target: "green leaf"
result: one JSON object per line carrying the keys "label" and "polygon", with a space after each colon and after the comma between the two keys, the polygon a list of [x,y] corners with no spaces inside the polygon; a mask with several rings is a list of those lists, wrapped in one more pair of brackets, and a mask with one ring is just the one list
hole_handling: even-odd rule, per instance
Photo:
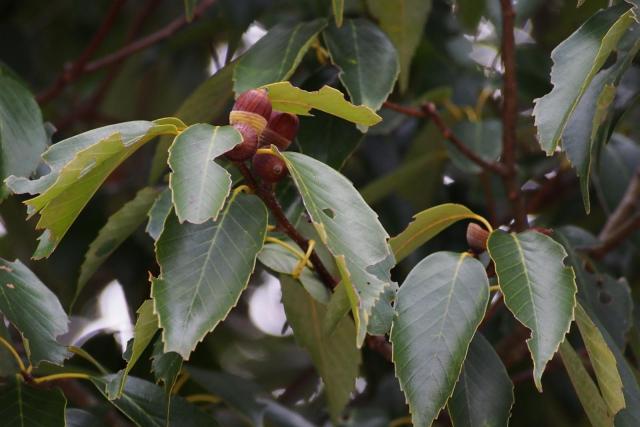
{"label": "green leaf", "polygon": [[616,50],[616,63],[601,71],[595,76],[577,105],[574,112],[568,122],[562,138],[562,143],[567,156],[575,168],[580,180],[580,185],[586,213],[590,212],[589,184],[592,165],[596,163],[600,149],[599,142],[603,137],[602,133],[607,133],[603,126],[616,94],[618,86],[622,77],[631,64],[640,48],[640,41],[637,34],[640,29],[639,25],[634,22],[622,37]]}
{"label": "green leaf", "polygon": [[137,311],[138,317],[134,329],[134,337],[128,344],[124,357],[127,362],[126,367],[113,376],[111,381],[106,389],[107,397],[111,400],[118,398],[122,395],[128,375],[152,340],[158,329],[158,319],[153,310],[153,300],[145,300]]}
{"label": "green leaf", "polygon": [[213,126],[206,124],[197,124],[191,126],[179,134],[175,139],[169,151],[168,163],[172,171],[170,178],[169,185],[172,191],[172,198],[176,213],[180,222],[188,222],[196,224],[201,224],[210,219],[215,220],[223,207],[232,185],[231,175],[221,166],[214,162],[215,159],[242,142],[242,137],[238,131],[231,126]]}
{"label": "green leaf", "polygon": [[[236,62],[232,62],[219,70],[212,76],[197,87],[181,105],[175,115],[189,124],[214,122],[225,112],[229,104],[233,99],[233,78]],[[173,141],[172,137],[162,137],[159,141],[153,158],[149,175],[149,183],[154,184],[160,179],[167,166],[168,151]]]}
{"label": "green leaf", "polygon": [[182,369],[183,363],[183,359],[178,353],[172,352],[164,353],[161,337],[158,337],[154,343],[153,347],[152,362],[152,371],[154,375],[156,383],[162,384],[164,390],[165,408],[166,418],[170,420],[172,398],[171,397],[174,387]]}
{"label": "green leaf", "polygon": [[389,242],[397,262],[401,261],[418,248],[430,240],[445,229],[457,222],[464,219],[474,219],[479,221],[486,225],[488,224],[484,218],[476,214],[463,205],[448,203],[429,208],[413,216],[413,220],[404,231],[392,238]]}
{"label": "green leaf", "polygon": [[288,321],[293,330],[296,342],[308,351],[325,385],[329,409],[332,419],[336,421],[347,403],[354,388],[359,366],[361,361],[360,354],[354,343],[356,332],[352,319],[348,317],[343,317],[330,336],[324,331],[323,325],[326,314],[326,307],[314,300],[295,280],[283,275],[281,279],[283,302]]}
{"label": "green leaf", "polygon": [[580,401],[591,424],[595,426],[613,426],[613,417],[608,413],[607,406],[579,356],[576,353],[572,346],[565,340],[560,345],[559,352],[566,370]]}
{"label": "green leaf", "polygon": [[[286,152],[279,155],[285,160],[288,169],[298,189],[315,228],[320,238],[336,259],[344,283],[352,283],[356,290],[350,286],[344,287],[348,291],[352,291],[351,303],[358,333],[357,338],[358,347],[363,343],[372,309],[386,287],[391,284],[388,259],[393,257],[387,242],[388,235],[378,220],[377,215],[365,202],[349,180],[325,164],[300,153]],[[374,271],[376,264],[383,264],[388,267],[383,272]],[[349,207],[348,213],[344,208]]]}
{"label": "green leaf", "polygon": [[335,24],[337,27],[341,27],[343,23],[344,5],[344,0],[332,0],[332,9],[335,20]]}
{"label": "green leaf", "polygon": [[267,89],[274,109],[279,111],[302,115],[310,115],[310,109],[316,109],[328,113],[354,123],[365,126],[372,126],[381,121],[381,118],[370,108],[364,105],[354,105],[347,101],[342,93],[336,89],[328,86],[323,86],[319,91],[306,91],[293,86],[288,82],[280,82],[263,86]]}
{"label": "green leaf", "polygon": [[55,388],[50,390],[39,388],[28,387],[17,375],[7,388],[0,389],[0,418],[4,427],[54,427],[65,426],[65,410],[67,401],[61,391]]}
{"label": "green leaf", "polygon": [[590,358],[602,395],[611,415],[614,415],[625,407],[625,401],[623,393],[623,385],[618,371],[615,357],[599,330],[581,305],[577,304],[575,313],[576,321]]}
{"label": "green leaf", "polygon": [[43,124],[41,111],[37,103],[28,89],[10,75],[6,73],[0,67],[0,182],[11,175],[28,176],[34,172],[40,161],[40,156],[47,146],[47,136]]}
{"label": "green leaf", "polygon": [[[484,121],[472,122],[465,121],[457,123],[452,130],[465,145],[482,158],[489,162],[493,162],[499,158],[502,148],[502,125],[500,121],[495,119],[489,119]],[[454,165],[464,172],[476,174],[482,172],[482,168],[471,161],[464,155],[452,144],[446,139],[444,143],[448,151],[450,157]]]}
{"label": "green leaf", "polygon": [[575,298],[576,291],[575,274],[572,268],[564,265],[563,260],[567,257],[567,253],[561,245],[548,236],[534,231],[509,234],[499,229],[490,234],[488,242],[488,251],[495,265],[496,272],[506,306],[522,324],[531,330],[531,337],[526,341],[533,359],[534,382],[538,390],[542,391],[541,378],[548,361],[553,357],[569,328],[574,316]]}
{"label": "green leaf", "polygon": [[609,54],[616,48],[619,41],[627,29],[633,22],[633,12],[628,10],[628,6],[622,4],[597,13],[586,22],[568,38],[555,48],[551,55],[554,64],[551,73],[551,82],[554,86],[551,92],[536,101],[534,110],[535,124],[538,130],[538,139],[541,146],[548,155],[552,155],[561,139],[570,117],[574,112],[578,103],[596,74],[605,62]]}
{"label": "green leaf", "polygon": [[466,253],[438,252],[429,256],[416,265],[407,277],[397,293],[396,304],[397,317],[394,321],[390,337],[393,347],[393,359],[396,375],[404,392],[412,417],[413,424],[418,427],[430,426],[453,392],[472,338],[484,315],[489,297],[489,284],[483,265]]}
{"label": "green leaf", "polygon": [[[300,259],[289,251],[278,244],[270,243],[265,244],[258,256],[258,260],[264,265],[275,272],[290,275],[298,263]],[[326,305],[329,301],[330,294],[328,289],[324,285],[317,276],[315,272],[305,267],[298,279],[302,285],[315,300]],[[285,240],[285,242],[295,247],[295,243]]]}
{"label": "green leaf", "polygon": [[308,22],[279,24],[269,30],[267,34],[252,46],[250,50],[241,57],[236,66],[233,79],[234,83],[234,91],[238,94],[271,83],[286,80],[291,76],[307,51],[311,43],[327,24],[326,18]]}
{"label": "green leaf", "polygon": [[18,260],[10,262],[0,258],[0,311],[15,327],[22,335],[26,351],[32,363],[37,366],[42,360],[61,365],[69,355],[65,346],[61,345],[56,341],[57,337],[67,332],[69,319],[56,296],[23,264]]}
{"label": "green leaf", "polygon": [[399,81],[400,89],[403,93],[408,87],[411,62],[422,36],[432,4],[432,0],[399,0],[392,2],[385,0],[367,0],[368,8],[380,24],[381,28],[386,32],[398,51],[401,68]]}
{"label": "green leaf", "polygon": [[[167,423],[164,400],[164,393],[162,389],[153,383],[134,377],[129,377],[122,396],[110,402],[138,426],[151,427],[165,427],[165,425],[190,427],[217,426],[215,419],[180,397],[174,395],[171,399],[171,409],[170,419]],[[107,386],[113,379],[113,375],[101,377],[92,377],[91,381],[100,392],[107,397],[106,390]]]}
{"label": "green leaf", "polygon": [[102,419],[94,413],[76,408],[68,408],[65,413],[66,421],[66,427],[105,427]]}
{"label": "green leaf", "polygon": [[193,19],[194,9],[196,5],[198,0],[184,0],[185,15],[187,20],[187,22],[189,22]]}
{"label": "green leaf", "polygon": [[26,201],[30,216],[38,212],[41,216],[35,228],[45,229],[33,257],[37,259],[47,257],[51,254],[79,214],[107,177],[124,161],[148,141],[161,134],[177,134],[176,125],[161,120],[154,122],[137,121],[108,126],[90,131],[57,143],[43,154],[43,158],[52,170],[49,174],[33,181],[23,178],[10,177],[7,182],[16,193],[41,194]]}
{"label": "green leaf", "polygon": [[[324,39],[330,55],[332,62],[340,68],[340,79],[349,94],[352,103],[367,105],[375,111],[379,109],[392,91],[399,72],[398,55],[393,45],[384,33],[373,23],[364,19],[348,19],[341,28],[331,25],[324,32]],[[375,69],[375,78],[370,78],[369,73]]]}
{"label": "green leaf", "polygon": [[[7,348],[1,345],[0,346],[0,377],[7,377],[11,375],[19,372],[19,368],[14,358]],[[4,317],[0,314],[0,338],[2,338],[6,341],[10,342],[12,341],[8,330],[5,324]]]}
{"label": "green leaf", "polygon": [[145,221],[148,212],[155,200],[158,193],[156,189],[146,187],[138,192],[134,198],[122,206],[117,212],[110,216],[106,223],[101,229],[96,238],[90,245],[81,268],[77,288],[75,294],[74,301],[78,297],[83,288],[94,273],[115,250]]}
{"label": "green leaf", "polygon": [[153,239],[155,242],[159,238],[164,228],[165,222],[173,207],[171,198],[172,198],[171,190],[167,187],[159,194],[148,212],[148,222],[145,230]]}
{"label": "green leaf", "polygon": [[507,426],[514,400],[513,384],[501,360],[491,345],[479,332],[473,338],[458,381],[448,405],[448,409],[453,423],[456,427],[495,426]]}
{"label": "green leaf", "polygon": [[267,209],[256,196],[238,194],[231,197],[226,207],[216,220],[197,225],[188,223],[180,224],[175,215],[170,215],[166,222],[164,230],[156,245],[156,252],[161,271],[160,276],[152,280],[152,294],[154,305],[163,332],[164,352],[174,351],[187,359],[199,341],[221,321],[236,304],[254,269],[257,255],[262,248],[267,228]]}

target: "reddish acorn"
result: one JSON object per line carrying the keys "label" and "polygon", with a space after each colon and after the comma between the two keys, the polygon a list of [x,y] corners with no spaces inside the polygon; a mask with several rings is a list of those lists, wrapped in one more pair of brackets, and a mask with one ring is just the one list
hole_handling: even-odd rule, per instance
{"label": "reddish acorn", "polygon": [[489,233],[486,229],[475,223],[469,223],[466,234],[467,243],[471,249],[477,252],[483,252],[486,250]]}
{"label": "reddish acorn", "polygon": [[254,156],[258,147],[258,135],[252,126],[246,123],[238,123],[233,125],[236,130],[242,135],[242,142],[226,153],[226,157],[230,160],[235,161],[244,161],[249,159]]}
{"label": "reddish acorn", "polygon": [[254,89],[243,93],[238,97],[229,116],[229,120],[232,125],[243,123],[250,125],[258,136],[262,133],[271,115],[272,109],[271,103],[268,97],[266,89]]}
{"label": "reddish acorn", "polygon": [[254,173],[264,181],[270,183],[276,183],[286,176],[288,171],[284,162],[282,159],[273,154],[265,153],[256,153],[252,160],[252,165]]}
{"label": "reddish acorn", "polygon": [[273,111],[271,114],[267,126],[260,137],[260,145],[265,146],[276,145],[281,150],[286,150],[297,134],[299,126],[299,120],[297,116],[293,114]]}

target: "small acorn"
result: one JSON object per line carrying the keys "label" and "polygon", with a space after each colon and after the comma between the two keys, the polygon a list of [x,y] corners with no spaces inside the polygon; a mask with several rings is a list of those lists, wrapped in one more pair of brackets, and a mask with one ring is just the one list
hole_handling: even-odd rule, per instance
{"label": "small acorn", "polygon": [[479,225],[475,223],[469,223],[466,234],[467,243],[471,249],[477,252],[484,252],[487,247],[487,243],[489,232]]}
{"label": "small acorn", "polygon": [[276,183],[286,176],[287,172],[288,172],[285,164],[283,160],[274,154],[264,153],[256,153],[252,160],[252,165],[254,173],[260,177],[264,181],[270,183]]}
{"label": "small acorn", "polygon": [[254,89],[242,93],[237,99],[229,116],[229,122],[233,125],[242,123],[251,126],[258,137],[267,125],[269,119],[272,111],[272,106],[265,89]]}
{"label": "small acorn", "polygon": [[254,156],[258,147],[258,136],[253,127],[246,123],[237,123],[232,126],[242,135],[242,142],[229,151],[225,154],[228,159],[234,161],[244,161],[249,159]]}
{"label": "small acorn", "polygon": [[266,146],[275,145],[282,151],[287,149],[297,134],[299,126],[299,120],[297,116],[293,114],[273,111],[270,117],[267,125],[260,137],[260,146]]}

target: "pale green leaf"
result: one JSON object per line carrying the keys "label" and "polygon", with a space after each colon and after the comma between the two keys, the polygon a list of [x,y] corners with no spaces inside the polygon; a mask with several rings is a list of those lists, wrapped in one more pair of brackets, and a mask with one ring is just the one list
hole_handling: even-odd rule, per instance
{"label": "pale green leaf", "polygon": [[[321,240],[335,257],[343,282],[350,284],[344,288],[351,293],[352,308],[358,333],[357,340],[359,347],[364,340],[371,312],[377,300],[391,282],[390,275],[389,258],[393,257],[387,242],[388,235],[378,220],[377,214],[367,205],[349,180],[325,164],[300,153],[285,152],[281,154],[298,189],[315,228]],[[375,269],[376,264],[384,264],[387,268],[380,272]]]}
{"label": "pale green leaf", "polygon": [[355,346],[355,337],[356,333],[352,318],[344,317],[329,336],[324,330],[323,325],[326,314],[326,307],[313,299],[295,280],[283,275],[281,279],[284,306],[288,321],[293,330],[297,342],[309,352],[316,368],[324,382],[328,402],[329,410],[333,420],[337,420],[348,401],[351,393],[354,389],[359,365],[361,361],[359,350]]}
{"label": "pale green leaf", "polygon": [[234,89],[237,94],[271,83],[287,80],[295,70],[314,39],[327,24],[326,19],[318,19],[310,22],[288,23],[283,23],[271,28],[267,34],[252,46],[250,50],[241,57],[237,63],[234,74]]}
{"label": "pale green leaf", "polygon": [[27,176],[32,174],[40,162],[40,156],[47,146],[47,136],[43,124],[41,111],[32,94],[18,81],[8,74],[0,67],[0,182],[10,175]]}
{"label": "pale green leaf", "polygon": [[323,86],[319,91],[306,91],[291,85],[289,82],[280,82],[263,86],[267,89],[274,109],[279,111],[302,115],[310,115],[311,109],[316,109],[341,118],[354,123],[365,126],[372,126],[381,121],[381,118],[370,108],[364,105],[355,105],[347,101],[342,93],[338,90],[328,86]]}
{"label": "pale green leaf", "polygon": [[120,208],[117,212],[110,216],[106,223],[101,229],[96,238],[90,245],[81,268],[74,300],[76,299],[90,278],[100,266],[145,220],[148,212],[155,200],[158,193],[156,189],[146,187],[138,192],[135,197]]}
{"label": "pale green leaf", "polygon": [[455,427],[474,427],[478,426],[491,427],[507,426],[514,400],[513,384],[502,361],[491,345],[481,334],[477,333],[472,341],[457,384],[447,406],[453,423]]}
{"label": "pale green leaf", "polygon": [[494,263],[501,291],[504,295],[505,304],[518,320],[532,332],[527,342],[533,360],[534,382],[538,390],[542,390],[541,378],[547,364],[556,352],[568,331],[573,318],[576,301],[575,295],[577,291],[573,269],[564,265],[563,261],[567,256],[565,249],[550,237],[535,231],[509,234],[501,230],[497,230],[490,234],[488,242],[488,251]]}
{"label": "pale green leaf", "polygon": [[590,358],[600,390],[611,415],[614,415],[625,407],[625,401],[623,393],[623,385],[618,371],[615,357],[599,330],[581,305],[577,304],[575,313],[576,321]]}
{"label": "pale green leaf", "polygon": [[408,88],[411,62],[422,37],[427,20],[432,4],[432,0],[398,0],[394,1],[382,0],[367,0],[367,4],[371,12],[379,22],[382,29],[386,32],[398,51],[401,67],[399,80],[400,90],[404,92]]}
{"label": "pale green leaf", "polygon": [[567,125],[568,121],[593,78],[600,69],[611,52],[616,48],[619,41],[629,26],[634,22],[632,11],[627,10],[629,6],[622,4],[597,13],[586,22],[568,38],[555,48],[551,55],[554,64],[551,73],[551,82],[554,87],[551,92],[536,101],[535,107],[533,112],[538,133],[539,143],[548,155],[552,155],[559,143]]}
{"label": "pale green leaf", "polygon": [[164,228],[165,221],[172,209],[171,190],[167,187],[159,194],[148,212],[148,222],[145,230],[156,242]]}
{"label": "pale green leaf", "polygon": [[396,305],[397,316],[393,324],[390,337],[393,347],[393,359],[396,374],[409,406],[414,427],[429,427],[453,392],[471,341],[484,315],[489,297],[489,284],[483,265],[477,260],[465,253],[437,252],[422,260],[408,275],[397,294]]}
{"label": "pale green leaf", "polygon": [[608,413],[607,406],[579,356],[576,353],[572,346],[565,340],[560,344],[559,351],[563,363],[579,399],[591,424],[598,427],[613,427],[613,417]]}
{"label": "pale green leaf", "polygon": [[24,178],[11,177],[6,181],[12,189],[20,194],[26,192],[39,195],[25,202],[29,208],[29,215],[40,213],[40,218],[35,228],[45,229],[39,240],[39,244],[33,257],[37,259],[47,257],[51,254],[77,217],[107,177],[124,161],[148,141],[161,134],[177,134],[176,124],[165,123],[161,120],[156,122],[129,122],[96,129],[58,143],[44,153],[43,158],[51,169],[50,173],[36,180],[30,181]]}
{"label": "pale green leaf", "polygon": [[[332,25],[323,32],[325,42],[329,52],[332,62],[340,68],[340,79],[349,94],[351,102],[355,104],[362,104],[370,107],[375,111],[379,109],[392,91],[399,72],[399,64],[396,50],[385,34],[373,23],[364,19],[348,19],[341,28]],[[370,72],[375,69],[375,78],[371,78]]]}
{"label": "pale green leaf", "polygon": [[216,220],[199,224],[179,223],[175,215],[170,215],[165,224],[165,228],[156,245],[156,252],[161,271],[160,276],[152,280],[152,294],[155,311],[158,315],[166,352],[174,351],[187,360],[199,341],[221,321],[236,304],[254,269],[257,255],[262,248],[267,228],[267,209],[256,196],[238,194],[231,197],[226,207]]}
{"label": "pale green leaf", "polygon": [[332,0],[332,9],[335,21],[335,23],[337,27],[341,27],[343,23],[344,5],[344,0]]}
{"label": "pale green leaf", "polygon": [[463,205],[448,203],[429,208],[413,216],[413,220],[404,231],[392,238],[389,242],[398,263],[418,248],[430,240],[445,229],[458,221],[466,219],[473,219],[481,222],[487,226],[488,224],[484,218],[476,214]]}
{"label": "pale green leaf", "polygon": [[214,161],[218,157],[242,142],[242,137],[238,131],[231,126],[213,126],[206,124],[195,124],[181,132],[175,139],[169,151],[168,161],[171,171],[169,185],[172,191],[172,199],[176,214],[181,223],[185,221],[196,224],[201,224],[210,219],[215,220],[223,207],[232,185],[231,175],[221,166]]}
{"label": "pale green leaf", "polygon": [[32,363],[37,366],[42,360],[61,365],[69,355],[67,348],[56,341],[57,337],[67,332],[69,319],[56,295],[43,284],[27,267],[18,260],[10,262],[0,258],[0,311],[15,327],[22,335],[26,351]]}
{"label": "pale green leaf", "polygon": [[9,387],[0,388],[0,417],[3,427],[56,427],[65,426],[65,410],[67,401],[61,391],[55,388],[51,389],[34,388],[26,385],[17,375],[10,383]]}

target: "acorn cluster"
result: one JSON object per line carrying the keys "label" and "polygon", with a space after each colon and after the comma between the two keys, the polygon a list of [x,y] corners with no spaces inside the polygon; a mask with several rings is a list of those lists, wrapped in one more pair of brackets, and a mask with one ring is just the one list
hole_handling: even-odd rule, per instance
{"label": "acorn cluster", "polygon": [[258,148],[267,148],[274,144],[281,152],[288,148],[298,132],[299,122],[298,117],[293,114],[274,111],[265,89],[254,89],[243,93],[236,100],[229,117],[229,122],[242,136],[242,142],[225,154],[231,161],[243,162],[251,159],[253,172],[264,181],[270,183],[275,183],[281,180],[287,173],[286,165],[283,160],[274,154],[266,153],[257,153]]}

